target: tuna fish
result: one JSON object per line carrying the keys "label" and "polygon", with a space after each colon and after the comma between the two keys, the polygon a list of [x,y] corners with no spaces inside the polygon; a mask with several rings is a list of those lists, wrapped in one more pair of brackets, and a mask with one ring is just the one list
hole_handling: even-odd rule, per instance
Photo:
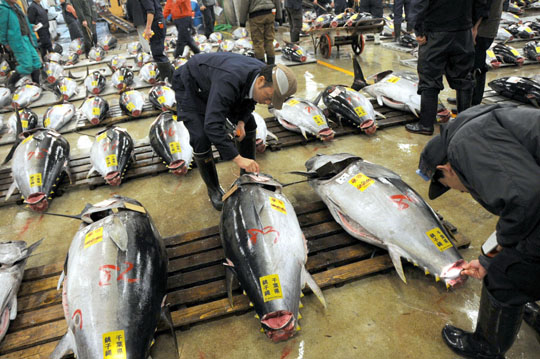
{"label": "tuna fish", "polygon": [[515,64],[519,66],[523,65],[524,59],[522,55],[514,48],[508,45],[503,44],[499,43],[491,47],[496,56],[499,62],[506,64]]}
{"label": "tuna fish", "polygon": [[265,334],[274,342],[285,340],[291,337],[300,329],[298,325],[301,291],[306,283],[327,307],[321,291],[305,267],[307,259],[307,244],[292,205],[282,193],[282,185],[270,176],[261,174],[257,176],[252,174],[244,174],[234,184],[235,190],[225,199],[220,224],[220,235],[226,258],[226,276],[229,298],[232,306],[232,273],[236,275],[242,288],[246,293],[253,305]]}
{"label": "tuna fish", "polygon": [[504,24],[522,23],[522,20],[516,15],[506,11],[503,11],[501,15],[501,23]]}
{"label": "tuna fish", "polygon": [[139,52],[142,51],[142,47],[141,43],[136,41],[137,42],[132,42],[127,45],[127,50],[129,54],[135,55]]}
{"label": "tuna fish", "polygon": [[105,89],[106,81],[105,77],[98,71],[94,71],[93,73],[87,76],[84,82],[85,88],[86,86],[87,91],[95,95],[100,94]]}
{"label": "tuna fish", "polygon": [[209,36],[208,41],[212,43],[220,43],[222,40],[223,42],[223,35],[219,32],[214,32]]}
{"label": "tuna fish", "polygon": [[[400,258],[404,258],[422,268],[426,274],[432,273],[437,281],[441,279],[450,287],[464,282],[467,277],[460,274],[464,261],[450,239],[450,235],[431,207],[423,200],[421,196],[404,182],[399,175],[382,166],[365,161],[351,154],[343,153],[331,155],[318,155],[305,162],[310,184],[326,205],[334,218],[351,236],[387,250],[399,276],[406,283],[406,279]],[[376,217],[376,222],[364,214],[369,212]]]}
{"label": "tuna fish", "polygon": [[76,81],[68,77],[62,77],[57,83],[55,87],[56,92],[61,96],[62,96],[63,100],[66,101],[76,94],[78,93],[78,85]]}
{"label": "tuna fish", "polygon": [[47,81],[50,84],[54,84],[61,78],[65,76],[63,67],[57,63],[53,62],[45,62],[43,65],[43,72],[45,73]]}
{"label": "tuna fish", "polygon": [[329,14],[325,14],[318,16],[314,21],[312,25],[313,28],[317,29],[326,28],[330,27],[331,22],[333,17],[333,15]]}
{"label": "tuna fish", "polygon": [[332,140],[335,134],[333,130],[329,128],[324,114],[316,105],[306,100],[294,98],[290,98],[283,104],[283,108],[281,110],[273,109],[271,110],[280,124],[288,130],[300,133],[307,139],[307,133],[324,141]]}
{"label": "tuna fish", "polygon": [[138,67],[140,68],[144,66],[143,65],[152,61],[152,56],[149,54],[145,52],[138,52],[135,59]]}
{"label": "tuna fish", "polygon": [[506,28],[515,38],[526,39],[530,39],[534,37],[535,35],[534,31],[529,27],[523,24],[520,25],[516,24],[512,24]]}
{"label": "tuna fish", "polygon": [[282,50],[282,56],[286,59],[290,61],[297,62],[305,62],[307,59],[307,54],[305,50],[298,45],[293,43],[287,43]]}
{"label": "tuna fish", "polygon": [[80,111],[84,118],[85,118],[94,125],[96,125],[103,121],[106,117],[109,109],[109,104],[104,98],[97,96],[86,99],[82,106]]}
{"label": "tuna fish", "polygon": [[28,204],[32,210],[41,212],[46,210],[59,182],[60,176],[65,170],[69,176],[69,166],[68,162],[70,149],[68,141],[57,132],[53,130],[49,129],[38,128],[24,133],[25,137],[15,150],[12,163],[12,176],[14,180],[6,195],[6,200],[8,200],[17,188],[24,199],[24,203]]}
{"label": "tuna fish", "polygon": [[346,21],[344,26],[347,27],[354,27],[359,21],[364,20],[371,19],[372,17],[370,13],[362,12],[364,13],[356,13],[352,15]]}
{"label": "tuna fish", "polygon": [[122,110],[128,115],[133,117],[137,117],[141,115],[145,101],[144,102],[144,97],[139,91],[133,90],[128,90],[130,91],[123,92],[120,96],[119,104]]}
{"label": "tuna fish", "polygon": [[499,68],[501,64],[501,62],[500,62],[491,47],[490,49],[486,50],[486,63],[489,67],[494,68]]}
{"label": "tuna fish", "polygon": [[126,66],[127,64],[127,60],[125,56],[121,55],[116,55],[111,59],[110,66],[113,71],[119,70],[118,69]]}
{"label": "tuna fish", "polygon": [[25,108],[26,109],[19,110],[19,115],[21,122],[20,128],[18,130],[17,122],[18,122],[16,114],[14,113],[9,117],[8,124],[9,133],[15,134],[17,136],[22,132],[31,130],[37,127],[39,123],[39,119],[38,115],[29,109]]}
{"label": "tuna fish", "polygon": [[524,46],[523,51],[523,52],[527,58],[533,61],[535,61],[540,62],[540,43],[536,41],[530,41]]}
{"label": "tuna fish", "polygon": [[345,12],[343,13],[337,14],[336,16],[332,18],[330,25],[330,27],[334,28],[339,27],[343,27],[348,19],[351,15],[352,14],[346,13]]}
{"label": "tuna fish", "polygon": [[239,39],[234,41],[236,50],[249,50],[253,49],[253,44],[249,38],[241,38]]}
{"label": "tuna fish", "polygon": [[213,51],[212,45],[208,43],[204,43],[204,44],[199,45],[199,50],[200,48],[201,53],[209,53]]}
{"label": "tuna fish", "polygon": [[186,58],[180,57],[175,59],[174,58],[173,65],[174,66],[176,70],[177,69],[181,66],[183,66],[188,60]]}
{"label": "tuna fish", "polygon": [[193,36],[193,39],[196,44],[199,45],[203,43],[207,42],[207,40],[206,36],[201,34],[196,34],[198,35]]}
{"label": "tuna fish", "polygon": [[0,64],[0,77],[6,77],[9,73],[11,69],[11,68],[9,64],[6,60],[3,60]]}
{"label": "tuna fish", "polygon": [[43,127],[51,129],[58,130],[68,123],[74,116],[76,111],[74,105],[70,103],[64,103],[49,107],[45,113],[43,119]]}
{"label": "tuna fish", "polygon": [[156,109],[163,111],[167,111],[172,110],[176,108],[176,99],[174,90],[168,86],[164,83],[160,83],[152,87],[148,94],[149,100]]}
{"label": "tuna fish", "polygon": [[265,151],[267,142],[268,135],[277,141],[278,141],[278,137],[267,129],[266,123],[262,116],[255,112],[251,113],[254,117],[257,125],[256,134],[256,148],[257,152],[262,153]]}
{"label": "tuna fish", "polygon": [[190,138],[189,133],[182,121],[178,121],[176,116],[172,112],[168,111],[160,114],[151,125],[149,133],[150,143],[155,153],[162,159],[169,170],[176,175],[182,175],[186,174],[191,165],[193,154],[193,150],[190,144]]}
{"label": "tuna fish", "polygon": [[501,27],[499,27],[498,30],[495,40],[496,42],[500,42],[505,43],[509,41],[513,40],[514,36],[507,30]]}
{"label": "tuna fish", "polygon": [[122,68],[117,69],[113,74],[111,78],[112,85],[117,89],[119,90],[123,90],[127,88],[129,86],[133,84],[134,80],[134,75],[132,70],[126,67],[122,67]]}
{"label": "tuna fish", "polygon": [[12,95],[10,89],[5,87],[0,87],[0,108],[7,107],[5,106],[10,106],[12,101]]}
{"label": "tuna fish", "polygon": [[526,77],[513,76],[511,77],[504,77],[496,79],[488,83],[488,86],[501,95],[518,101],[524,103],[531,104],[540,109],[540,84]]}
{"label": "tuna fish", "polygon": [[139,72],[139,77],[144,81],[150,84],[154,84],[157,82],[159,75],[159,70],[156,64],[154,63],[148,63],[144,65],[143,66]]}
{"label": "tuna fish", "polygon": [[77,38],[73,40],[72,40],[69,46],[69,50],[70,52],[74,52],[80,55],[84,52],[84,42],[82,38]]}
{"label": "tuna fish", "polygon": [[41,244],[42,240],[40,240],[27,248],[25,241],[16,241],[0,242],[0,343],[9,329],[10,320],[15,320],[17,313],[17,293],[21,284],[27,259],[37,247]]}
{"label": "tuna fish", "polygon": [[418,43],[415,38],[410,34],[406,33],[402,35],[401,35],[399,39],[399,44],[400,46],[409,48],[413,49],[417,47],[418,47]]}
{"label": "tuna fish", "polygon": [[104,179],[106,183],[112,186],[116,186],[120,185],[131,159],[134,159],[134,142],[126,129],[115,127],[110,127],[98,132],[96,136],[96,140],[92,146],[90,156],[92,167],[88,173],[87,178],[91,176],[94,172],[98,172]]}
{"label": "tuna fish", "polygon": [[106,34],[98,40],[98,45],[104,49],[106,51],[116,48],[118,42],[116,38],[110,34]]}
{"label": "tuna fish", "polygon": [[73,65],[79,62],[79,54],[76,52],[69,52],[65,58],[63,58],[62,63],[66,65]]}
{"label": "tuna fish", "polygon": [[96,46],[91,48],[89,53],[88,56],[91,60],[97,61],[101,61],[104,58],[105,54],[105,50],[100,46]]}
{"label": "tuna fish", "polygon": [[37,85],[32,83],[29,83],[16,89],[13,95],[12,100],[12,106],[16,109],[28,107],[30,104],[39,99],[42,93],[42,89]]}
{"label": "tuna fish", "polygon": [[244,37],[248,37],[249,35],[245,27],[238,27],[232,32],[232,36],[234,40],[236,40]]}
{"label": "tuna fish", "polygon": [[144,207],[138,201],[120,196],[115,196],[83,210],[81,224],[71,243],[58,287],[62,284],[62,302],[67,323],[67,331],[57,345],[50,358],[59,359],[71,352],[79,359],[107,358],[108,356],[135,359],[145,359],[149,357],[154,335],[161,313],[170,319],[170,314],[164,305],[166,296],[168,261],[164,243],[151,218]]}
{"label": "tuna fish", "polygon": [[235,42],[231,40],[224,40],[219,44],[218,51],[228,52],[232,52],[235,48]]}
{"label": "tuna fish", "polygon": [[385,118],[382,114],[374,110],[373,106],[369,100],[364,96],[351,88],[337,85],[333,85],[326,88],[321,94],[323,102],[330,113],[335,114],[348,122],[352,125],[370,134],[374,133],[377,126],[376,117]]}
{"label": "tuna fish", "polygon": [[56,52],[51,52],[47,54],[46,54],[44,58],[44,60],[48,62],[52,62],[61,63],[62,55]]}

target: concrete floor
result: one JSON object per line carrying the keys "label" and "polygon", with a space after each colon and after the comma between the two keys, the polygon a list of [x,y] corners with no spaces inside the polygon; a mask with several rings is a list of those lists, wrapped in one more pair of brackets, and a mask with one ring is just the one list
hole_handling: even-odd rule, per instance
{"label": "concrete floor", "polygon": [[[461,288],[449,291],[440,283],[411,266],[404,266],[408,284],[404,284],[394,271],[370,276],[324,292],[329,308],[325,311],[312,294],[303,299],[305,307],[302,311],[301,330],[297,336],[283,343],[274,344],[259,332],[259,325],[252,312],[195,325],[188,330],[176,332],[182,359],[247,358],[307,358],[311,359],[342,358],[456,358],[441,340],[440,331],[445,323],[452,323],[465,329],[471,329],[475,327],[481,283],[471,279]],[[87,202],[95,203],[116,193],[139,200],[151,214],[162,236],[166,236],[200,229],[218,224],[220,214],[212,209],[197,170],[192,170],[183,179],[167,173],[128,181],[117,188],[103,186],[92,191],[83,188],[66,191],[63,196],[52,201],[49,211],[55,213],[78,214]],[[350,152],[372,162],[383,165],[400,174],[406,182],[427,198],[427,184],[415,174],[421,150],[430,137],[409,134],[402,126],[377,131],[375,136],[355,135],[340,137],[330,143],[315,142],[307,145],[261,154],[257,159],[263,172],[268,173],[284,183],[299,180],[286,172],[305,169],[304,162],[317,153]],[[32,243],[45,236],[45,242],[28,263],[28,268],[63,261],[78,226],[78,221],[35,214],[16,206],[0,207],[0,235],[3,240],[23,240]],[[451,191],[439,199],[428,202],[472,241],[470,248],[461,252],[467,261],[478,257],[481,244],[495,228],[497,217],[486,211],[468,195]],[[350,84],[353,77],[317,64],[292,67],[298,79],[298,97],[312,99],[329,84]],[[365,75],[389,69],[411,70],[399,64],[400,58],[411,58],[408,54],[392,51],[368,42],[361,58]],[[524,323],[515,343],[507,358],[539,358],[540,345],[530,327]],[[306,183],[284,188],[284,192],[293,204],[317,201],[318,197]],[[158,337],[151,356],[155,359],[174,358],[172,340],[167,334]],[[137,140],[145,138],[153,117],[121,124]],[[510,67],[490,72],[488,78],[539,73],[540,64],[520,68]],[[73,155],[88,152],[92,142],[90,137],[71,133],[65,136],[71,144]],[[223,187],[228,187],[237,177],[237,169],[231,161],[217,165]],[[340,59],[330,59],[326,61],[350,71],[352,66],[348,48],[343,48]],[[257,112],[266,117],[269,112],[262,106],[257,106]],[[0,148],[0,157],[6,156],[8,145]],[[303,42],[307,49],[311,49],[310,43],[305,37]],[[442,94],[442,100],[452,93],[446,89]]]}

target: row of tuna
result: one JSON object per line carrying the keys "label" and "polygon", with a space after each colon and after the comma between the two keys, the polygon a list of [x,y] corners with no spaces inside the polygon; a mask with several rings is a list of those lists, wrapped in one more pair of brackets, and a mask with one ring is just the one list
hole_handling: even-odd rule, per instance
{"label": "row of tuna", "polygon": [[512,64],[520,66],[523,65],[526,59],[536,62],[540,62],[540,43],[537,41],[530,41],[525,44],[521,53],[515,48],[507,44],[501,43],[494,43],[486,52],[486,64],[492,68],[497,68],[501,66],[501,64]]}
{"label": "row of tuna", "polygon": [[488,86],[504,97],[510,98],[523,103],[532,105],[540,109],[540,75],[535,75],[531,77],[514,76],[497,78],[488,83]]}

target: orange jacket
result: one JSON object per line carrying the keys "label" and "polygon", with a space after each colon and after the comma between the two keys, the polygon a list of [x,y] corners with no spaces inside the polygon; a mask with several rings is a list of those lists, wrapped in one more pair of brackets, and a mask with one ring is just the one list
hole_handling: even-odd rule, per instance
{"label": "orange jacket", "polygon": [[171,13],[173,20],[186,17],[191,17],[192,15],[191,0],[167,0],[165,5],[163,14],[166,19]]}

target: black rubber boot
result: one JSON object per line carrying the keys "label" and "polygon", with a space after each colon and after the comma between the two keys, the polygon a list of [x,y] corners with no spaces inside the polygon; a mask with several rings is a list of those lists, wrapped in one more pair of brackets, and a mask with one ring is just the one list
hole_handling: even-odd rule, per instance
{"label": "black rubber boot", "polygon": [[273,57],[267,56],[267,65],[271,65],[275,64],[275,57]]}
{"label": "black rubber boot", "polygon": [[472,89],[462,90],[456,90],[456,94],[457,110],[458,114],[467,109],[471,107],[472,101],[473,89],[471,88]]}
{"label": "black rubber boot", "polygon": [[540,336],[540,306],[537,304],[533,302],[526,304],[524,310],[524,319],[527,324],[529,324]]}
{"label": "black rubber boot", "polygon": [[[250,159],[255,160],[256,154],[256,130],[246,132],[245,138],[240,142],[236,141],[236,145],[239,153],[242,157]],[[240,175],[241,175],[247,172],[243,169],[240,169]]]}
{"label": "black rubber boot", "polygon": [[394,23],[394,36],[395,42],[400,43],[401,29],[401,23],[399,24]]}
{"label": "black rubber boot", "polygon": [[41,70],[37,69],[39,70],[35,70],[31,73],[31,77],[32,81],[33,82],[39,85],[40,83],[40,76]]}
{"label": "black rubber boot", "polygon": [[200,154],[194,153],[194,159],[196,163],[202,178],[205,183],[207,187],[208,195],[213,206],[216,210],[221,211],[223,207],[222,196],[224,195],[224,191],[219,184],[219,180],[213,157],[212,151],[211,150]]}
{"label": "black rubber boot", "polygon": [[422,91],[421,96],[421,102],[420,121],[417,123],[409,124],[405,125],[406,129],[408,132],[426,135],[432,135],[434,131],[434,124],[436,121],[437,112],[438,108],[438,91],[430,90],[430,89]]}
{"label": "black rubber boot", "polygon": [[15,84],[22,78],[21,74],[16,71],[12,71],[6,82],[6,87],[9,88],[12,93],[15,91]]}
{"label": "black rubber boot", "polygon": [[482,291],[479,312],[476,329],[473,334],[447,324],[442,331],[442,337],[446,344],[457,354],[467,358],[484,359],[504,359],[506,353],[510,348],[514,342],[520,328],[523,317],[524,306],[509,306],[496,300],[488,291],[484,285]]}
{"label": "black rubber boot", "polygon": [[170,82],[172,81],[173,71],[174,73],[174,68],[170,62],[158,62],[156,64],[159,70],[160,79],[164,81],[167,80]]}
{"label": "black rubber boot", "polygon": [[472,96],[472,100],[471,105],[474,106],[480,104],[483,98],[486,79],[486,72],[480,69],[477,69],[474,73],[474,88]]}

